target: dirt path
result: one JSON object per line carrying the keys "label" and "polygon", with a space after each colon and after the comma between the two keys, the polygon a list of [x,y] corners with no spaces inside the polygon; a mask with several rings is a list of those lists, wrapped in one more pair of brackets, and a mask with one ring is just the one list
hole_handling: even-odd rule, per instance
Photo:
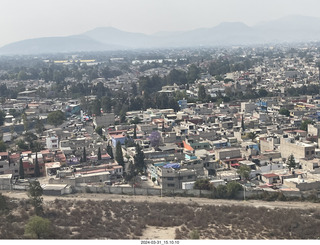
{"label": "dirt path", "polygon": [[[275,208],[286,208],[309,209],[320,209],[320,203],[302,202],[285,202],[275,201],[269,202],[257,200],[249,200],[247,201],[215,199],[182,197],[170,197],[148,196],[132,196],[126,195],[108,194],[86,193],[78,193],[64,196],[43,196],[45,202],[55,201],[55,199],[76,200],[104,200],[121,201],[148,202],[155,202],[178,203],[190,204],[207,205],[238,205],[258,207]],[[2,191],[2,194],[14,198],[28,198],[26,192],[12,191]]]}

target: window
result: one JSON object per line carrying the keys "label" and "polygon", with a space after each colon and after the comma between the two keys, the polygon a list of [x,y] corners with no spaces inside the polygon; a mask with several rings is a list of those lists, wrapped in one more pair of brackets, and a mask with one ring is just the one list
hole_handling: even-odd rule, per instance
{"label": "window", "polygon": [[314,154],[316,152],[312,151],[311,150],[311,154]]}
{"label": "window", "polygon": [[179,176],[178,179],[181,180],[183,179],[183,176]]}
{"label": "window", "polygon": [[0,165],[0,168],[3,168],[3,165]]}
{"label": "window", "polygon": [[174,180],[174,178],[172,177],[167,177],[167,180]]}
{"label": "window", "polygon": [[192,179],[193,177],[194,176],[190,175],[189,174],[188,179]]}
{"label": "window", "polygon": [[309,151],[306,151],[306,155],[309,155]]}
{"label": "window", "polygon": [[175,187],[175,184],[168,184],[168,187]]}

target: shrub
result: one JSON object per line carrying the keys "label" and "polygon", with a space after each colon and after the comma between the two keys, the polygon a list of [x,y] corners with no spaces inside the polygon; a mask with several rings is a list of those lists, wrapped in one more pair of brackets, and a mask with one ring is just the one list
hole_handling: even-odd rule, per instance
{"label": "shrub", "polygon": [[198,230],[194,230],[189,233],[189,238],[192,239],[199,239],[200,237]]}

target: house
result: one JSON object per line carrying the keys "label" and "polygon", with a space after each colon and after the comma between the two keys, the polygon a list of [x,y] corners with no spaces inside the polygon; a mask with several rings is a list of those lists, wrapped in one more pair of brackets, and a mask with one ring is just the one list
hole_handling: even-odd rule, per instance
{"label": "house", "polygon": [[12,182],[13,176],[12,174],[4,174],[0,175],[0,190],[11,190],[12,186]]}
{"label": "house", "polygon": [[192,169],[185,169],[187,168],[181,169],[179,168],[178,164],[167,164],[162,167],[157,167],[157,176],[156,180],[159,185],[160,185],[162,189],[182,189],[182,183],[185,182],[191,182],[196,180],[197,176],[196,171]]}
{"label": "house", "polygon": [[279,175],[278,175],[274,173],[268,173],[266,174],[262,174],[261,176],[261,180],[265,183],[269,184],[270,185],[277,183],[278,183],[279,179],[280,181]]}
{"label": "house", "polygon": [[307,143],[300,141],[294,140],[293,138],[285,137],[281,137],[280,140],[280,147],[281,157],[286,158],[288,158],[292,153],[295,159],[307,158],[305,159],[311,159],[315,157],[315,145],[313,144]]}
{"label": "house", "polygon": [[96,127],[103,126],[101,127],[106,127],[106,128],[115,124],[115,114],[113,113],[105,113],[100,116],[97,116],[93,117],[93,125]]}
{"label": "house", "polygon": [[67,194],[71,194],[72,193],[72,189],[70,185],[64,184],[43,184],[41,186],[43,190],[43,195],[49,195],[58,196]]}

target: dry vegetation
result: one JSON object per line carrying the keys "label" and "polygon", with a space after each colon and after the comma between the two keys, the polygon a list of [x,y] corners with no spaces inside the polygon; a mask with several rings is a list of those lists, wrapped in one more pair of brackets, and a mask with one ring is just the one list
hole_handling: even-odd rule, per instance
{"label": "dry vegetation", "polygon": [[[304,210],[296,209],[273,209],[238,206],[217,206],[211,205],[201,206],[195,203],[193,205],[160,203],[115,201],[106,200],[98,201],[86,200],[88,201],[54,199],[55,201],[45,203],[44,209],[45,217],[51,221],[52,233],[46,238],[52,239],[141,239],[148,228],[163,228],[167,227],[175,229],[175,239],[188,239],[192,238],[209,239],[320,239],[320,211],[315,209]],[[8,209],[0,212],[0,239],[19,239],[24,238],[24,227],[28,220],[34,213],[32,206],[25,199],[19,200],[7,198]]]}

